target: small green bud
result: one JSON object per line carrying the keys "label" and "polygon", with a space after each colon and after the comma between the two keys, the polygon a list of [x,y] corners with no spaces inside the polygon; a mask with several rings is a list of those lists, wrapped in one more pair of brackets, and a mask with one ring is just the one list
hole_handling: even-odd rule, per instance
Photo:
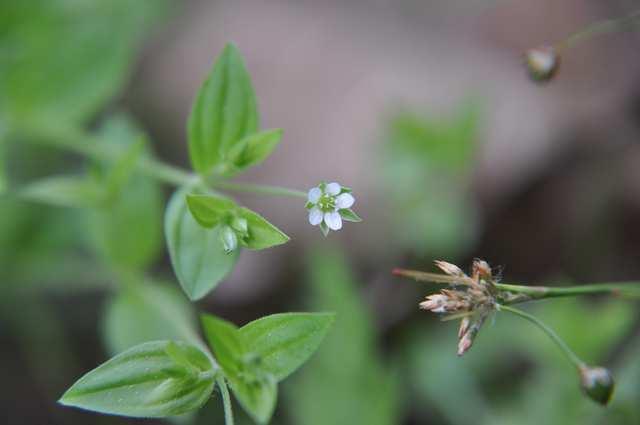
{"label": "small green bud", "polygon": [[593,400],[602,405],[607,405],[610,400],[614,390],[615,384],[612,376],[608,369],[601,367],[596,367],[582,366],[579,371],[580,373],[581,387],[584,393]]}
{"label": "small green bud", "polygon": [[238,239],[236,234],[232,228],[226,225],[224,225],[221,230],[220,238],[224,249],[226,253],[230,253],[236,250],[238,245]]}
{"label": "small green bud", "polygon": [[241,234],[246,234],[248,231],[248,224],[247,220],[241,217],[234,217],[231,222],[231,226],[233,229]]}
{"label": "small green bud", "polygon": [[525,54],[525,60],[527,69],[532,80],[542,83],[551,80],[556,74],[560,64],[560,58],[555,49],[549,46],[544,46],[528,50]]}

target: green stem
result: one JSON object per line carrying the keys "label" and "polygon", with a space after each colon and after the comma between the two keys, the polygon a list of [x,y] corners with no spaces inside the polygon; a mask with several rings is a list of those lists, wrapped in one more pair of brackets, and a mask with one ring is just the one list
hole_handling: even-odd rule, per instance
{"label": "green stem", "polygon": [[514,298],[514,302],[520,302],[529,300],[584,295],[606,294],[630,297],[640,297],[640,282],[622,282],[620,283],[607,283],[583,285],[567,287],[524,286],[523,285],[501,284],[496,283],[495,286],[498,290],[516,294],[522,294],[527,296],[523,299]]}
{"label": "green stem", "polygon": [[[103,143],[97,137],[76,129],[43,125],[34,126],[23,126],[18,129],[17,133],[27,141],[62,148],[95,160],[117,161],[121,155],[121,151]],[[200,180],[199,176],[177,167],[165,163],[150,157],[142,157],[137,164],[137,169],[144,174],[169,185],[180,186],[191,184]],[[226,181],[209,179],[206,183],[212,188],[265,195],[286,196],[306,199],[307,193],[302,191],[275,186],[243,183],[235,183]]]}
{"label": "green stem", "polygon": [[231,401],[229,391],[223,376],[219,376],[217,380],[218,385],[222,396],[224,410],[225,420],[225,425],[233,425],[234,421]]}
{"label": "green stem", "polygon": [[589,39],[595,36],[630,29],[632,29],[636,20],[640,18],[640,9],[627,16],[615,19],[610,19],[594,23],[577,32],[570,35],[562,41],[556,44],[556,49],[559,50],[570,48],[581,42]]}
{"label": "green stem", "polygon": [[264,195],[268,195],[283,196],[307,199],[307,193],[297,190],[276,186],[261,185],[246,183],[236,183],[227,181],[215,180],[208,181],[208,185],[214,188],[219,189],[240,192],[245,192]]}
{"label": "green stem", "polygon": [[539,327],[544,332],[554,341],[563,352],[571,363],[579,369],[585,367],[585,364],[568,346],[555,332],[536,317],[521,310],[504,305],[498,305],[496,309],[510,312],[527,320]]}

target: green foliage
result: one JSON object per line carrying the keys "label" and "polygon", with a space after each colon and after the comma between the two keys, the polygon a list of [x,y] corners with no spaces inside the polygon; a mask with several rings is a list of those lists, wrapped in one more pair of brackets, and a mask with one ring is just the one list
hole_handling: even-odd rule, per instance
{"label": "green foliage", "polygon": [[115,357],[80,378],[60,399],[60,403],[102,413],[140,417],[163,417],[182,414],[198,408],[208,400],[214,387],[214,371],[207,355],[195,347],[181,342],[159,341],[145,343],[134,347]]}
{"label": "green foliage", "polygon": [[477,221],[476,208],[470,194],[471,179],[474,166],[474,149],[480,117],[476,104],[465,104],[449,119],[430,119],[410,113],[400,113],[391,118],[385,132],[382,153],[382,174],[388,196],[386,200],[393,209],[392,219],[397,241],[402,247],[423,255],[428,251],[431,257],[450,257],[460,254],[473,239],[476,231]]}
{"label": "green foliage", "polygon": [[62,175],[48,177],[32,182],[24,186],[19,190],[18,195],[21,199],[53,205],[68,207],[91,207],[96,205],[99,201],[102,188],[93,181],[83,176],[76,176]]}
{"label": "green foliage", "polygon": [[272,129],[251,134],[237,142],[229,151],[229,161],[231,164],[227,173],[229,175],[235,174],[248,168],[264,161],[278,145],[282,137],[282,129]]}
{"label": "green foliage", "polygon": [[156,282],[140,282],[134,281],[123,290],[116,293],[114,297],[107,303],[103,319],[103,334],[107,350],[113,355],[147,341],[164,340],[184,341],[194,343],[198,340],[197,336],[195,316],[191,306],[180,291],[175,286]]}
{"label": "green foliage", "polygon": [[3,53],[0,64],[0,116],[23,120],[45,120],[50,122],[81,123],[86,121],[117,93],[126,78],[141,36],[163,12],[166,1],[142,2],[132,2],[125,0],[100,0],[80,3],[68,0],[34,0],[26,2],[16,1],[4,1],[0,7],[0,49]]}
{"label": "green foliage", "polygon": [[345,425],[357,424],[388,425],[399,423],[399,401],[396,382],[391,372],[384,367],[377,351],[372,317],[360,300],[355,283],[340,252],[335,250],[315,252],[311,259],[310,279],[312,308],[336,310],[338,322],[307,367],[295,377],[289,385],[285,387],[294,423],[301,425],[322,425],[326,424]]}
{"label": "green foliage", "polygon": [[188,124],[189,142],[189,150],[192,166],[199,174],[208,175],[216,165],[226,164],[229,160],[229,154],[234,145],[247,136],[257,131],[259,124],[258,110],[250,77],[245,67],[244,62],[237,48],[229,43],[218,58],[209,76],[200,90],[192,109]]}
{"label": "green foliage", "polygon": [[191,300],[198,300],[214,289],[217,285],[232,269],[237,259],[238,251],[226,253],[220,239],[221,229],[217,227],[212,229],[206,229],[199,225],[188,210],[186,197],[193,189],[186,187],[174,192],[168,204],[165,216],[165,235],[174,271],[184,291]]}
{"label": "green foliage", "polygon": [[206,336],[221,366],[234,394],[247,413],[257,422],[262,424],[267,423],[272,415],[277,396],[277,383],[292,373],[306,361],[316,350],[332,323],[334,315],[323,313],[288,313],[264,317],[239,328],[228,322],[210,315],[203,315],[202,320]]}
{"label": "green foliage", "polygon": [[162,243],[162,194],[160,186],[155,180],[134,171],[139,159],[151,156],[146,148],[145,137],[126,117],[117,116],[106,121],[100,132],[101,142],[107,147],[116,147],[121,153],[115,163],[101,163],[96,171],[97,179],[101,184],[103,201],[101,205],[89,212],[89,229],[93,244],[99,254],[113,267],[124,269],[143,270],[154,262],[160,254]]}
{"label": "green foliage", "polygon": [[277,381],[282,381],[308,360],[313,353],[317,350],[332,324],[335,315],[331,313],[284,313],[269,316],[256,320],[242,327],[240,333],[243,339],[251,342],[252,353],[260,358],[260,364],[262,368],[272,374]]}
{"label": "green foliage", "polygon": [[[259,250],[286,243],[290,238],[258,214],[246,208],[240,207],[228,198],[214,195],[189,194],[187,198],[187,203],[193,216],[200,225],[207,228],[222,226],[222,232],[233,232],[231,236],[246,248]],[[223,240],[225,246],[230,245]]]}

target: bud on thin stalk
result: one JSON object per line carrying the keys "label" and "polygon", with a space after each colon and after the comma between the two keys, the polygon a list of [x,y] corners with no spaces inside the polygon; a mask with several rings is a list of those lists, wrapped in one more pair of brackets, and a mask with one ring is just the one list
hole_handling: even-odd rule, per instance
{"label": "bud on thin stalk", "polygon": [[611,398],[615,387],[615,384],[612,376],[608,369],[601,367],[596,367],[582,366],[579,368],[580,380],[580,384],[583,391],[588,397],[602,405],[607,405]]}

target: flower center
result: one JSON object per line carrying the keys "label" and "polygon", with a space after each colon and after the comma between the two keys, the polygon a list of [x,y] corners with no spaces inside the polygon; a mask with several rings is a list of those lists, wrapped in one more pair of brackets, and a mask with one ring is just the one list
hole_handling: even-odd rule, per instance
{"label": "flower center", "polygon": [[319,208],[322,212],[333,212],[335,209],[335,198],[332,196],[327,194],[323,194],[317,204]]}

